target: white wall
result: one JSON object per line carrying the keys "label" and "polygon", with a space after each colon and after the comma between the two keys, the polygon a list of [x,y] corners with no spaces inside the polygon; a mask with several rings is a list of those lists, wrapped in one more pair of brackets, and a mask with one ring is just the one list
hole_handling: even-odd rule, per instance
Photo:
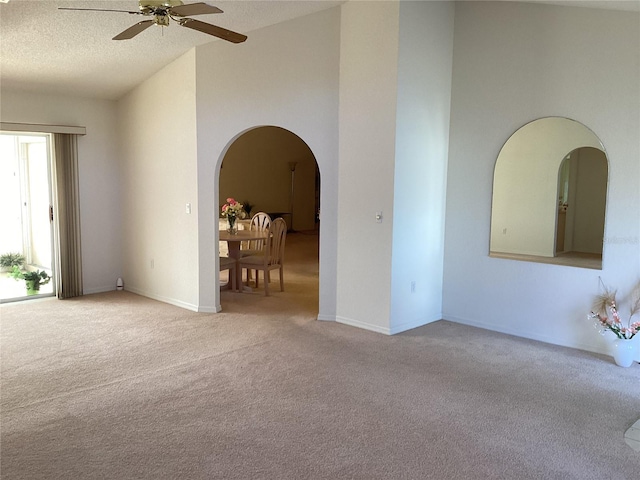
{"label": "white wall", "polygon": [[393,219],[392,278],[390,334],[442,319],[442,293],[446,176],[448,154],[453,44],[454,3],[449,2],[400,2],[398,78]]}
{"label": "white wall", "polygon": [[3,122],[63,125],[85,126],[87,134],[78,138],[78,150],[81,214],[83,289],[85,294],[114,290],[117,278],[121,275],[121,241],[122,237],[120,209],[120,177],[117,148],[116,119],[116,107],[113,101],[30,93],[3,89],[0,98],[0,109]]}
{"label": "white wall", "polygon": [[[640,75],[640,19],[638,14],[572,7],[496,2],[464,2],[456,4],[451,130],[446,219],[443,314],[447,319],[553,343],[607,353],[608,345],[586,318],[598,288],[598,276],[625,296],[640,276],[640,117]],[[534,119],[548,116],[567,116],[588,125],[604,143],[610,163],[603,271],[492,258],[488,258],[493,166],[501,146],[518,127]]]}
{"label": "white wall", "polygon": [[[395,2],[348,2],[342,6],[340,65],[340,140],[338,244],[337,301],[337,321],[385,333],[390,333],[391,283],[391,251],[394,220],[393,214],[396,131],[396,107],[397,101],[399,4]],[[382,212],[383,222],[376,223],[375,212]]]}
{"label": "white wall", "polygon": [[319,319],[335,319],[336,277],[336,251],[338,127],[338,81],[340,24],[339,9],[335,8],[252,32],[245,43],[236,45],[218,41],[197,48],[197,120],[198,166],[197,176],[199,217],[200,308],[220,308],[219,291],[211,273],[215,266],[217,250],[211,245],[217,245],[219,208],[218,195],[219,166],[226,150],[236,137],[251,128],[268,125],[285,128],[300,137],[313,152],[320,170],[322,186],[321,198],[322,214],[320,229],[320,282]]}
{"label": "white wall", "polygon": [[[153,298],[194,310],[199,309],[198,284],[198,211],[196,162],[195,54],[192,50],[170,64],[118,101],[118,122],[121,148],[123,245],[123,270],[126,289]],[[186,212],[187,203],[191,204],[191,215]],[[208,273],[211,278],[215,276],[209,267]]]}

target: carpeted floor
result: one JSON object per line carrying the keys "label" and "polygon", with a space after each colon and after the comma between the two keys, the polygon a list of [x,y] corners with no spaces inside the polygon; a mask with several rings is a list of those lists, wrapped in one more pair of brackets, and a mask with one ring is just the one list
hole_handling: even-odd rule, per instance
{"label": "carpeted floor", "polygon": [[391,337],[317,320],[317,263],[298,252],[316,249],[313,237],[291,236],[285,292],[265,298],[260,290],[252,294],[223,293],[221,314],[197,314],[125,292],[113,292],[64,301],[49,299],[0,306],[1,324],[2,409],[0,474],[3,479],[578,479],[637,479],[640,471],[640,455],[626,445],[622,435],[640,416],[640,365],[620,369],[609,357],[552,346],[442,321]]}

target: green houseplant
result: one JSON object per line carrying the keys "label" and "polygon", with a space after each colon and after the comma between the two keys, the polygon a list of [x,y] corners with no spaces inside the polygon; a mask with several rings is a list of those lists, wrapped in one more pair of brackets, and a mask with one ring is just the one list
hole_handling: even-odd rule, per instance
{"label": "green houseplant", "polygon": [[242,203],[244,211],[245,211],[246,217],[251,217],[251,212],[254,206],[254,205],[246,201],[242,202]]}
{"label": "green houseplant", "polygon": [[16,266],[20,268],[22,267],[25,261],[25,257],[21,254],[16,252],[11,252],[0,255],[0,269],[1,267],[3,272],[12,271],[13,267]]}
{"label": "green houseplant", "polygon": [[38,294],[41,286],[48,283],[52,278],[43,270],[30,271],[22,272],[18,266],[14,266],[11,276],[17,280],[21,279],[25,280],[25,284],[27,289],[27,295],[34,295]]}

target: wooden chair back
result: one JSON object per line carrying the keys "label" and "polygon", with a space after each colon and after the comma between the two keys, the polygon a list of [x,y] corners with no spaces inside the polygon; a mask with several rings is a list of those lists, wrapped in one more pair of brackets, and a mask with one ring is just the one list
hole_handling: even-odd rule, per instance
{"label": "wooden chair back", "polygon": [[270,234],[266,241],[267,242],[266,255],[266,265],[282,265],[284,258],[284,249],[287,230],[287,224],[282,218],[278,218],[271,223],[270,230]]}
{"label": "wooden chair back", "polygon": [[[270,216],[264,212],[259,212],[254,214],[252,218],[250,223],[249,230],[267,230],[270,228],[271,220]],[[263,249],[265,244],[265,240],[261,239],[259,240],[254,240],[249,242],[248,249],[253,251],[257,251]]]}

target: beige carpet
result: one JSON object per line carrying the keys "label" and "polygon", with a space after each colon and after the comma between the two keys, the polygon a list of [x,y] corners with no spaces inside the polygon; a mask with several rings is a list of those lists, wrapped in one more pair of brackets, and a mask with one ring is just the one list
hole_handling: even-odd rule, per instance
{"label": "beige carpet", "polygon": [[543,344],[442,321],[391,337],[332,323],[314,321],[317,298],[317,262],[297,258],[296,246],[314,250],[313,236],[287,239],[291,252],[284,294],[275,290],[272,297],[223,292],[223,314],[197,314],[121,291],[68,300],[42,300],[1,306],[2,388],[1,479],[581,479],[636,479],[640,470],[640,456],[625,444],[623,434],[640,417],[640,365],[623,370],[608,357]]}

